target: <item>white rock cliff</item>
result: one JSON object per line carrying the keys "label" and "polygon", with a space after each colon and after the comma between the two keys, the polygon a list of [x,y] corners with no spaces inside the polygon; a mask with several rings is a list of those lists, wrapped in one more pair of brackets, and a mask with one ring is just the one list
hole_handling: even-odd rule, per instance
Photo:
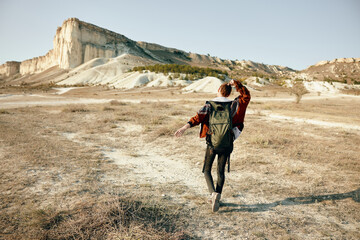
{"label": "white rock cliff", "polygon": [[18,71],[21,75],[30,74],[41,72],[49,68],[57,65],[63,69],[67,69],[74,68],[92,59],[101,57],[108,58],[115,57],[123,54],[124,53],[131,53],[135,55],[148,55],[142,48],[137,46],[136,42],[129,39],[122,35],[79,20],[75,18],[71,18],[63,22],[62,26],[57,29],[53,42],[54,48],[48,52],[45,56],[36,57],[19,63],[15,62],[8,62],[0,66],[0,74],[7,76],[14,74],[14,66],[19,65]]}

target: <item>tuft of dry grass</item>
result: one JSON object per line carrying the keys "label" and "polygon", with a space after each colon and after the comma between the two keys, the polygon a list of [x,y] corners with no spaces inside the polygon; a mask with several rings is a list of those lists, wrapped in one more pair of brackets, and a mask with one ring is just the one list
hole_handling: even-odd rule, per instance
{"label": "tuft of dry grass", "polygon": [[10,114],[10,112],[6,111],[8,110],[0,109],[0,114]]}
{"label": "tuft of dry grass", "polygon": [[115,109],[110,107],[104,106],[102,110],[105,111],[115,111]]}
{"label": "tuft of dry grass", "polygon": [[161,125],[163,123],[164,117],[162,116],[155,116],[151,117],[149,124],[150,122],[150,125]]}
{"label": "tuft of dry grass", "polygon": [[110,101],[110,104],[114,106],[123,106],[128,104],[126,102],[122,102],[117,100],[114,100]]}
{"label": "tuft of dry grass", "polygon": [[25,213],[21,216],[23,221],[28,220],[21,231],[22,238],[41,239],[106,239],[111,236],[111,238],[148,239],[186,239],[190,238],[188,234],[178,228],[174,222],[179,218],[179,213],[161,206],[131,198],[127,198],[108,195],[104,195],[99,199],[92,198],[77,204],[75,206],[65,210],[60,210],[55,206],[49,206],[45,208],[36,209]]}
{"label": "tuft of dry grass", "polygon": [[71,105],[66,107],[61,111],[64,112],[78,113],[85,112],[90,112],[90,111],[86,106],[78,105]]}
{"label": "tuft of dry grass", "polygon": [[184,111],[175,110],[171,112],[170,115],[173,116],[180,116],[185,114]]}
{"label": "tuft of dry grass", "polygon": [[173,137],[176,130],[183,126],[183,123],[179,122],[174,122],[176,123],[172,123],[164,125],[159,128],[155,130],[155,136],[158,137],[166,136],[167,137]]}
{"label": "tuft of dry grass", "polygon": [[352,88],[350,89],[343,89],[341,92],[345,94],[353,95],[358,96],[360,95],[360,89],[356,88]]}

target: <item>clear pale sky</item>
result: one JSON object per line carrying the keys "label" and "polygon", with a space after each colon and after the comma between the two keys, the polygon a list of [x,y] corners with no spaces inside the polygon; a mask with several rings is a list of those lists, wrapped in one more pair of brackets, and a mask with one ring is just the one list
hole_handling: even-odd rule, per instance
{"label": "clear pale sky", "polygon": [[46,54],[47,51],[53,48],[52,41],[57,28],[67,18],[76,17],[82,20],[124,35],[133,40],[150,42],[191,52],[216,56],[225,59],[242,59],[271,64],[287,66],[299,70],[303,69],[319,61],[345,57],[360,57],[360,0],[235,0],[231,1],[193,0],[172,1],[168,0],[120,0],[116,1],[104,0],[71,0],[54,1],[50,0],[0,0],[0,64],[10,60],[21,61]]}

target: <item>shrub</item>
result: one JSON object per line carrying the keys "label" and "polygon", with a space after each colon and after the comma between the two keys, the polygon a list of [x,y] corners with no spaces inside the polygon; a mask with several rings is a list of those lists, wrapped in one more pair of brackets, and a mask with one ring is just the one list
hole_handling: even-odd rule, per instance
{"label": "shrub", "polygon": [[71,113],[80,112],[87,112],[91,111],[83,106],[70,106],[65,108],[61,111],[64,112],[73,112]]}
{"label": "shrub", "polygon": [[103,106],[103,111],[113,111],[116,109],[109,107],[105,106],[104,108]]}
{"label": "shrub", "polygon": [[208,76],[212,76],[217,77],[221,79],[225,79],[225,75],[226,77],[228,75],[227,71],[220,70],[218,69],[208,68],[204,68],[193,66],[188,65],[170,64],[155,64],[157,65],[141,66],[135,67],[131,70],[133,71],[137,71],[141,72],[147,70],[151,72],[159,73],[163,73],[166,75],[170,73],[174,73],[174,78],[178,78],[180,73],[185,74],[187,75],[186,79],[196,78],[197,79]]}
{"label": "shrub", "polygon": [[116,105],[114,106],[119,105],[117,106],[122,105],[127,105],[127,103],[118,101],[117,100],[114,100],[110,101],[111,106],[112,105]]}
{"label": "shrub", "polygon": [[0,114],[11,114],[9,112],[3,109],[1,111],[0,109]]}
{"label": "shrub", "polygon": [[290,93],[295,95],[296,98],[295,101],[298,104],[300,101],[303,95],[309,93],[305,87],[302,81],[295,81],[293,85],[293,86],[288,88]]}

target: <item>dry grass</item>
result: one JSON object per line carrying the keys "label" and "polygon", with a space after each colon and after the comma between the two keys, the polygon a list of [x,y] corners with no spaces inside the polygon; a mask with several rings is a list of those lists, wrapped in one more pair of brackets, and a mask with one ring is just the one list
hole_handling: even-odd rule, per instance
{"label": "dry grass", "polygon": [[70,112],[74,113],[79,112],[89,112],[89,109],[84,105],[72,105],[68,106],[62,109],[64,110],[61,111],[66,112]]}
{"label": "dry grass", "polygon": [[[360,137],[359,132],[332,128],[326,128],[310,124],[271,120],[264,113],[268,111],[296,117],[304,117],[358,124],[358,105],[346,99],[313,101],[303,100],[301,104],[268,102],[260,103],[252,102],[248,108],[255,113],[246,115],[245,129],[236,143],[231,159],[231,172],[227,175],[221,208],[218,214],[211,214],[205,196],[199,193],[206,188],[205,181],[195,190],[181,183],[171,184],[148,181],[141,175],[136,175],[129,166],[116,166],[113,159],[104,157],[104,152],[122,151],[131,159],[142,161],[151,154],[181,162],[192,167],[189,171],[200,175],[205,147],[204,141],[198,139],[198,127],[189,129],[181,139],[175,139],[172,134],[186,122],[200,107],[203,101],[195,100],[203,95],[187,95],[185,100],[179,104],[145,101],[140,104],[124,103],[112,103],[96,105],[74,105],[63,107],[42,107],[10,109],[0,115],[0,178],[1,182],[0,197],[1,216],[0,221],[1,237],[8,239],[26,238],[31,239],[167,239],[199,238],[254,239],[359,239],[359,176],[360,166],[358,161]],[[160,92],[161,97],[169,97],[170,93]],[[188,232],[184,233],[185,226]]]}
{"label": "dry grass", "polygon": [[115,111],[115,109],[110,107],[105,106],[104,108],[103,106],[103,111]]}
{"label": "dry grass", "polygon": [[118,100],[114,100],[110,101],[111,106],[112,105],[119,106],[125,105],[128,103],[117,101]]}
{"label": "dry grass", "polygon": [[285,102],[257,102],[255,101],[250,103],[249,108],[258,112],[262,112],[265,110],[270,110],[270,111],[288,116],[304,118],[321,120],[333,122],[342,122],[351,124],[355,123],[359,124],[360,123],[358,115],[360,114],[360,106],[357,104],[353,104],[354,99],[350,98],[338,98],[334,99],[328,98],[330,99],[323,99],[308,101],[310,100],[304,100],[298,104],[291,103]]}
{"label": "dry grass", "polygon": [[2,109],[0,110],[0,114],[10,114],[10,112],[6,110]]}
{"label": "dry grass", "polygon": [[[112,191],[102,179],[106,171],[110,174],[112,167],[95,148],[84,146],[69,140],[60,133],[75,133],[87,130],[95,131],[100,130],[103,134],[111,130],[103,127],[110,121],[117,121],[113,117],[113,111],[104,111],[95,106],[71,106],[56,114],[48,114],[47,109],[35,108],[14,110],[12,114],[6,114],[1,120],[0,130],[2,155],[1,156],[1,195],[0,236],[9,239],[25,238],[30,239],[103,239],[107,236],[116,239],[185,239],[189,237],[181,229],[178,210],[169,208],[165,205],[160,206],[155,200],[151,202],[145,200],[141,197],[135,197],[130,193],[128,197],[109,195]],[[93,115],[98,116],[98,121],[92,122]],[[87,141],[93,141],[95,137],[89,137]]]}
{"label": "dry grass", "polygon": [[356,88],[351,88],[353,89],[346,89],[342,90],[342,93],[352,95],[359,96],[360,94],[360,89]]}
{"label": "dry grass", "polygon": [[70,209],[63,210],[59,210],[54,206],[22,213],[20,221],[27,224],[21,228],[20,234],[15,234],[14,237],[37,239],[105,239],[107,235],[112,238],[119,239],[183,239],[188,238],[187,234],[181,231],[178,231],[173,223],[178,217],[176,211],[171,211],[161,206],[153,205],[132,199],[127,199],[122,197],[108,196],[104,195],[99,199],[87,199],[81,203],[77,204]]}

